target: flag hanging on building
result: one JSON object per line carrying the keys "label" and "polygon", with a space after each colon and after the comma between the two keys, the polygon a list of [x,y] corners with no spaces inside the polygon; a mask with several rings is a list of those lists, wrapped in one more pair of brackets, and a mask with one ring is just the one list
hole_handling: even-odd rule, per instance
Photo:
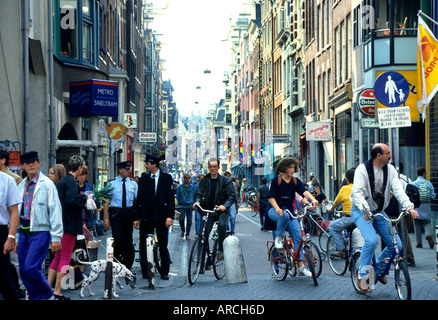
{"label": "flag hanging on building", "polygon": [[438,89],[438,41],[423,19],[418,15],[417,51],[417,53],[418,95],[417,108],[422,115],[423,123],[426,117],[426,108],[434,96]]}

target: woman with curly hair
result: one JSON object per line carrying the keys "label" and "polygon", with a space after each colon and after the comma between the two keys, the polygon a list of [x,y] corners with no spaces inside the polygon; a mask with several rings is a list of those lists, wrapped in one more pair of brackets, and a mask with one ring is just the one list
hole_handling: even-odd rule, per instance
{"label": "woman with curly hair", "polygon": [[[298,172],[299,164],[298,160],[290,157],[284,157],[278,164],[275,173],[275,177],[272,179],[269,196],[270,204],[268,211],[268,216],[272,221],[276,223],[275,238],[275,247],[280,250],[283,249],[282,240],[286,227],[292,238],[295,247],[298,247],[301,237],[301,233],[298,221],[289,217],[284,210],[287,209],[292,212],[294,211],[293,204],[295,200],[295,192],[311,201],[314,206],[319,203],[305,188],[303,182],[293,176],[295,172]],[[300,275],[311,276],[311,272],[304,268],[302,251],[298,263],[298,271]]]}

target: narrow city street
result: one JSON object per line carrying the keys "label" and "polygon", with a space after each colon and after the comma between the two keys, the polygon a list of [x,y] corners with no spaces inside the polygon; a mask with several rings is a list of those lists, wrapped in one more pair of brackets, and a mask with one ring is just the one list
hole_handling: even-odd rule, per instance
{"label": "narrow city street", "polygon": [[[258,302],[265,301],[294,300],[369,300],[373,301],[384,300],[397,300],[397,293],[394,286],[393,271],[389,273],[387,285],[377,284],[375,291],[367,295],[360,295],[354,291],[348,270],[344,276],[336,276],[329,267],[326,258],[323,262],[322,272],[318,280],[318,286],[314,286],[311,278],[303,277],[288,277],[283,281],[277,281],[271,276],[270,265],[268,260],[267,241],[272,239],[272,233],[260,231],[258,216],[252,218],[250,209],[242,208],[237,216],[235,234],[239,239],[242,246],[247,277],[247,282],[228,285],[226,278],[220,281],[216,280],[212,270],[206,272],[200,276],[194,285],[190,286],[187,280],[187,256],[193,240],[188,241],[180,239],[179,226],[177,220],[170,236],[169,248],[172,261],[169,281],[162,280],[156,275],[156,290],[147,290],[147,280],[141,278],[141,272],[138,264],[134,265],[133,270],[137,275],[137,286],[134,290],[127,286],[123,289],[117,288],[117,292],[120,296],[117,300],[169,300],[170,306],[175,306],[184,300],[207,301],[217,303],[228,301],[254,300]],[[416,266],[409,269],[412,282],[412,300],[438,300],[438,284],[436,280],[436,250],[426,247],[421,249],[414,248]],[[90,297],[86,291],[84,299],[79,297],[79,290],[66,290],[64,294],[74,300],[103,300],[104,275],[101,276],[92,287],[96,296]],[[105,256],[105,247],[100,247],[99,256]],[[410,234],[412,241],[414,234]]]}

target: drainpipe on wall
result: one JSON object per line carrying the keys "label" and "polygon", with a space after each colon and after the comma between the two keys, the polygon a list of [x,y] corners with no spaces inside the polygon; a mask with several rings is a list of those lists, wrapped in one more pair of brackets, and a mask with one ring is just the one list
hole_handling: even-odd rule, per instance
{"label": "drainpipe on wall", "polygon": [[55,121],[56,113],[55,115],[54,96],[54,82],[53,75],[54,77],[53,66],[53,54],[54,56],[53,47],[53,15],[52,17],[53,9],[53,4],[52,0],[49,0],[48,5],[48,18],[49,28],[48,32],[49,44],[48,58],[49,62],[49,114],[50,134],[49,157],[49,166],[56,164],[56,142]]}
{"label": "drainpipe on wall", "polygon": [[24,59],[23,63],[24,79],[24,132],[24,137],[23,152],[29,151],[29,0],[23,0],[23,43]]}

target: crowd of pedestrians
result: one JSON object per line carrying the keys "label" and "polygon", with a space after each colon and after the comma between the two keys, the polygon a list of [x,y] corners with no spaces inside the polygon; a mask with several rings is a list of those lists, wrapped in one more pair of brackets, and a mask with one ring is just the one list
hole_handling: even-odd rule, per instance
{"label": "crowd of pedestrians", "polygon": [[[30,300],[64,300],[61,284],[67,272],[78,235],[83,235],[87,242],[93,239],[93,231],[96,224],[93,210],[87,207],[87,203],[92,197],[93,186],[87,182],[88,170],[83,157],[73,155],[68,161],[67,169],[61,164],[51,165],[47,177],[41,172],[38,153],[34,151],[23,153],[20,157],[23,175],[18,175],[8,170],[9,154],[0,149],[0,243],[2,250],[0,257],[0,292],[5,300],[16,300],[22,298],[19,287],[22,283]],[[235,234],[235,223],[238,210],[243,206],[248,184],[247,178],[238,179],[227,172],[220,174],[220,161],[212,157],[208,162],[208,174],[193,175],[188,172],[183,174],[181,183],[176,183],[172,176],[160,169],[160,158],[146,153],[145,166],[146,172],[136,179],[129,178],[132,162],[124,161],[117,164],[118,177],[108,182],[109,192],[106,201],[102,203],[104,226],[111,229],[114,240],[114,257],[128,268],[132,268],[135,254],[132,238],[134,227],[140,230],[140,262],[143,278],[147,278],[146,237],[151,234],[157,235],[161,259],[160,277],[167,281],[171,261],[167,247],[169,227],[175,222],[175,208],[179,213],[178,220],[181,232],[181,239],[190,240],[194,214],[195,237],[200,237],[203,227],[202,213],[195,209],[200,205],[205,209],[218,209],[207,221],[207,233],[211,230],[214,222],[218,220],[219,250],[219,259],[223,259],[223,241],[227,234]],[[424,237],[431,249],[435,244],[431,231],[431,202],[436,196],[433,186],[426,178],[426,169],[422,167],[417,168],[417,177],[414,181],[403,175],[403,164],[399,163],[399,173],[390,163],[391,157],[388,145],[378,144],[371,149],[372,158],[357,167],[347,170],[340,191],[328,213],[341,205],[346,217],[331,222],[330,229],[337,247],[336,255],[345,255],[340,232],[354,223],[360,230],[365,239],[358,276],[358,285],[361,290],[367,291],[360,281],[377,244],[376,231],[387,245],[377,260],[382,262],[392,249],[392,237],[388,236],[385,225],[380,219],[369,225],[362,209],[366,208],[371,216],[377,213],[397,216],[402,207],[410,209],[411,217],[405,217],[404,234],[408,233],[408,226],[412,225],[415,232],[416,248],[422,248]],[[329,201],[320,183],[313,175],[307,184],[294,176],[300,166],[296,159],[285,157],[278,163],[273,180],[262,177],[257,192],[261,231],[272,230],[275,246],[280,249],[282,236],[287,229],[295,244],[299,243],[301,234],[296,220],[285,214],[285,209],[296,211],[307,201],[316,212]],[[421,206],[415,206],[406,193],[407,184],[415,186],[419,190]],[[415,266],[415,260],[409,240],[404,251],[410,266]],[[48,255],[51,259],[47,277],[42,270]],[[308,276],[308,272],[299,260],[297,269],[300,274]],[[386,283],[386,279],[378,274],[380,282]],[[97,208],[102,204],[94,198]],[[17,263],[13,264],[15,251]]]}

